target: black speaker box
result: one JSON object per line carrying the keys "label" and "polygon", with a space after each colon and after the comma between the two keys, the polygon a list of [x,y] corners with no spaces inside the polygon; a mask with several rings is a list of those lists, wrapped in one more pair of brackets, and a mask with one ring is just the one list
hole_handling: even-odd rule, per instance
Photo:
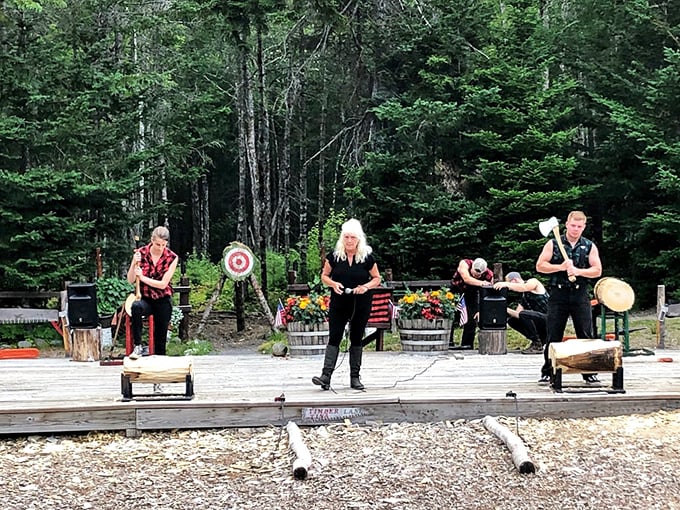
{"label": "black speaker box", "polygon": [[94,328],[98,326],[97,300],[96,297],[96,287],[94,283],[80,283],[78,284],[71,284],[67,286],[68,306],[68,317],[70,328]]}
{"label": "black speaker box", "polygon": [[491,329],[506,329],[507,325],[507,289],[503,289],[497,290],[492,287],[480,287],[480,294],[479,319],[479,328],[488,330]]}

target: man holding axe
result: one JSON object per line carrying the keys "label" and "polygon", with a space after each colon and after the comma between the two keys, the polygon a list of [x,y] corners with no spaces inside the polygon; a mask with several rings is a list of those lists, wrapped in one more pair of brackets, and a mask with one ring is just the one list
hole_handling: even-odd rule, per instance
{"label": "man holding axe", "polygon": [[[568,318],[571,317],[577,338],[592,338],[593,333],[592,314],[588,287],[589,279],[601,277],[602,267],[598,249],[592,241],[582,236],[587,219],[582,211],[571,211],[565,224],[566,234],[560,236],[558,220],[554,217],[540,224],[539,229],[544,236],[548,236],[552,231],[554,238],[547,241],[536,263],[536,270],[540,273],[549,275],[549,293],[547,327],[547,343],[544,353],[544,364],[541,370],[541,378],[538,384],[549,384],[551,375],[551,367],[549,359],[549,343],[562,341]],[[599,382],[596,374],[582,374],[585,381],[589,383]]]}

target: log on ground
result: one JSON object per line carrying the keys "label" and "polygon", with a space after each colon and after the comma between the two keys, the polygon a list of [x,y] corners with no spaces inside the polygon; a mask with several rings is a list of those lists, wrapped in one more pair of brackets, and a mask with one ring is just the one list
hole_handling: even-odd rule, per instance
{"label": "log on ground", "polygon": [[312,462],[312,458],[310,453],[302,438],[301,433],[297,425],[290,420],[286,426],[289,438],[289,446],[290,448],[296,456],[296,458],[293,463],[293,474],[295,479],[302,480],[306,479],[308,470]]}
{"label": "log on ground", "polygon": [[490,416],[486,416],[482,421],[483,425],[491,432],[504,442],[510,451],[514,464],[521,474],[535,473],[536,469],[534,463],[530,458],[526,447],[521,439],[517,435],[513,433],[506,427],[500,424],[497,420]]}

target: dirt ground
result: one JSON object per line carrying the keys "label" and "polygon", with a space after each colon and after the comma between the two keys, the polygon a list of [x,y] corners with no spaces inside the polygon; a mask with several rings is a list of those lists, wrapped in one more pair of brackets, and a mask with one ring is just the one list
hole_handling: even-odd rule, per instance
{"label": "dirt ground", "polygon": [[[265,317],[258,315],[250,315],[246,317],[246,328],[242,331],[237,331],[236,319],[234,313],[220,312],[212,312],[205,323],[200,335],[202,339],[210,341],[213,345],[217,354],[253,352],[257,351],[258,346],[267,341],[272,332],[269,322]],[[193,338],[202,320],[202,316],[198,314],[190,314],[190,338]]]}

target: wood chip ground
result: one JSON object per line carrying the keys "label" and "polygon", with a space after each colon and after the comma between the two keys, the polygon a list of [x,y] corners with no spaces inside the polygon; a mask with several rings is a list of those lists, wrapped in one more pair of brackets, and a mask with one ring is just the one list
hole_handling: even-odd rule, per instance
{"label": "wood chip ground", "polygon": [[0,439],[0,478],[4,508],[25,510],[226,509],[358,509],[599,509],[680,509],[680,412],[658,412],[646,415],[570,420],[498,418],[501,423],[522,437],[537,468],[536,474],[519,474],[505,445],[478,422],[413,424],[409,423],[356,425],[349,422],[301,429],[303,439],[314,459],[306,481],[294,480],[292,473],[293,454],[288,447],[286,431],[278,427],[145,433],[139,438],[128,438],[122,433],[92,433],[80,436],[22,437]]}

